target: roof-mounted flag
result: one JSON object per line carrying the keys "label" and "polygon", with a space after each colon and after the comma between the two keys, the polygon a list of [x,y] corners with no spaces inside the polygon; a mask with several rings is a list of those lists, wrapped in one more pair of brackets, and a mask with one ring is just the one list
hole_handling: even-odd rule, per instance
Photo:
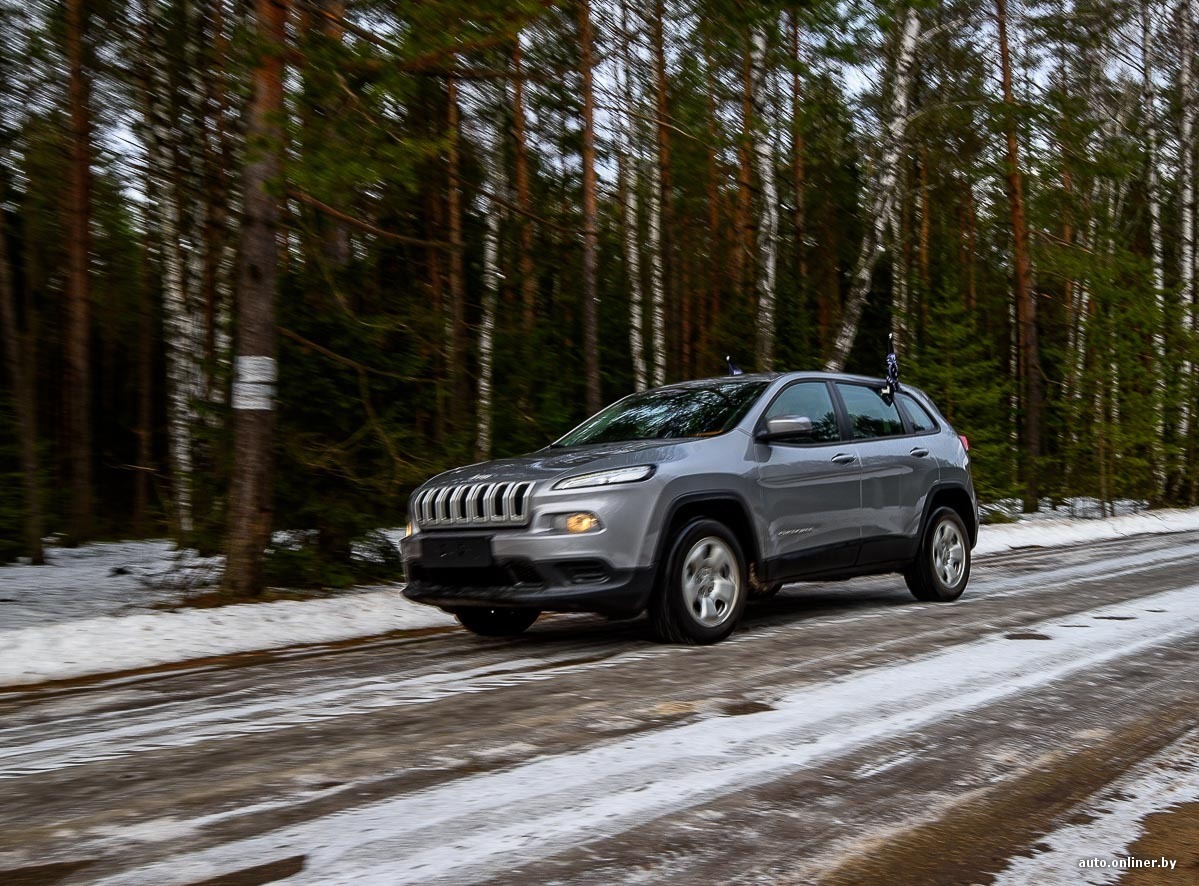
{"label": "roof-mounted flag", "polygon": [[881,393],[886,397],[892,397],[900,391],[898,359],[894,347],[894,333],[888,335],[888,353],[886,359],[886,384]]}

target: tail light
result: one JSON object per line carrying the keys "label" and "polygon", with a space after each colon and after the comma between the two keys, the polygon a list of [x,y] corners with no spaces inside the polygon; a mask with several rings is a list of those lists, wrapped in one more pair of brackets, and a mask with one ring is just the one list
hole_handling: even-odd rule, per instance
{"label": "tail light", "polygon": [[968,438],[964,435],[959,435],[959,438],[965,450],[969,453],[970,447]]}

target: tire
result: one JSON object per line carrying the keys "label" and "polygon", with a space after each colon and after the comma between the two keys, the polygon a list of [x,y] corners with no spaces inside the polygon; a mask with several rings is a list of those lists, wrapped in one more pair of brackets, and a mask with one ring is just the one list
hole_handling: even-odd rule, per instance
{"label": "tire", "polygon": [[689,644],[710,644],[725,639],[735,628],[743,613],[749,590],[748,573],[743,552],[735,535],[723,524],[712,519],[699,518],[684,526],[673,538],[659,583],[649,605],[649,622],[655,637],[662,642]]}
{"label": "tire", "polygon": [[455,610],[454,615],[463,627],[478,635],[488,637],[507,637],[520,635],[534,623],[541,613],[534,609],[523,609],[474,607]]}
{"label": "tire", "polygon": [[907,586],[916,599],[925,602],[950,602],[958,599],[965,590],[969,580],[971,565],[971,555],[968,532],[960,516],[951,508],[943,507],[936,510],[929,519],[916,561],[903,573]]}

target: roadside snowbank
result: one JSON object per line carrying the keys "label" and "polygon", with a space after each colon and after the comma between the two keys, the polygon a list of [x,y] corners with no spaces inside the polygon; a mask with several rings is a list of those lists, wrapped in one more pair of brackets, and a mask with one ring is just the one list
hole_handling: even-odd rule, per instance
{"label": "roadside snowbank", "polygon": [[232,605],[218,608],[144,612],[132,615],[95,617],[0,632],[0,686],[24,685],[146,667],[212,656],[279,648],[299,644],[318,644],[375,635],[397,630],[443,626],[457,623],[441,611],[407,601],[396,586],[385,589],[312,600]]}
{"label": "roadside snowbank", "polygon": [[1103,519],[1085,519],[1058,517],[1043,512],[1015,523],[982,526],[974,556],[980,556],[1025,547],[1055,547],[1117,539],[1128,536],[1199,530],[1199,508],[1189,509],[1164,509]]}
{"label": "roadside snowbank", "polygon": [[[397,586],[366,588],[326,598],[167,611],[149,609],[155,604],[181,602],[189,588],[204,588],[212,582],[219,564],[171,550],[168,542],[152,541],[90,545],[73,551],[51,550],[52,566],[0,566],[0,686],[24,685],[141,668],[206,657],[344,640],[404,630],[453,625],[455,620],[441,611],[407,602]],[[1103,520],[1054,517],[1043,513],[1015,523],[982,527],[976,557],[1027,547],[1051,547],[1116,539],[1133,535],[1199,530],[1199,508],[1145,512]]]}

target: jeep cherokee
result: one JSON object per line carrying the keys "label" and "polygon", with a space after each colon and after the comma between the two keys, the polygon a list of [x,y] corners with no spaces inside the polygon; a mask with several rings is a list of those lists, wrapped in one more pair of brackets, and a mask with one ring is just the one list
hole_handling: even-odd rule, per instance
{"label": "jeep cherokee", "polygon": [[441,473],[417,489],[410,500],[409,532],[401,543],[409,599],[445,608],[472,632],[492,636],[519,634],[544,611],[596,612],[619,619],[648,611],[652,631],[661,640],[692,643],[717,642],[732,633],[750,597],[768,596],[790,581],[900,572],[919,601],[955,601],[967,585],[979,525],[966,445],[923,392],[906,385],[893,393],[881,379],[839,374],[795,373],[733,376],[674,384],[630,395],[601,411],[547,447],[524,457],[489,461]]}

